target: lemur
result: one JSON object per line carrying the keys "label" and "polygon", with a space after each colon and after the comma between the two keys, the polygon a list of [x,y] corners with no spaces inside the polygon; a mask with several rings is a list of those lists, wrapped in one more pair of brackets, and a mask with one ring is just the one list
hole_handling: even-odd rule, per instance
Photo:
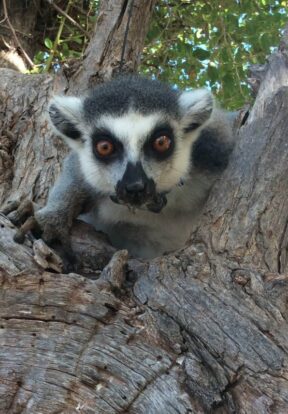
{"label": "lemur", "polygon": [[55,96],[49,106],[50,119],[57,134],[61,136],[72,149],[64,164],[62,174],[50,192],[47,205],[35,213],[35,217],[42,231],[42,238],[47,241],[57,239],[64,242],[68,240],[73,220],[79,216],[85,221],[93,224],[97,230],[105,232],[115,247],[127,249],[133,257],[151,258],[183,247],[196,223],[212,185],[226,167],[233,145],[233,138],[231,121],[226,113],[216,108],[212,94],[207,90],[201,89],[182,92],[158,81],[132,75],[117,78],[96,87],[87,97]]}

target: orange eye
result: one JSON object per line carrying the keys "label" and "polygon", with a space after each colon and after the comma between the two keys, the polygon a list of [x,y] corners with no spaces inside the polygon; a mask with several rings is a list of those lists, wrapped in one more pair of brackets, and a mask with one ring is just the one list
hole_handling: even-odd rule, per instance
{"label": "orange eye", "polygon": [[101,140],[96,143],[96,148],[97,154],[101,157],[105,157],[111,155],[114,151],[114,146],[112,142],[108,140]]}
{"label": "orange eye", "polygon": [[164,135],[162,136],[160,136],[154,140],[152,145],[153,145],[154,150],[158,152],[163,153],[169,149],[171,145],[171,140],[168,136]]}

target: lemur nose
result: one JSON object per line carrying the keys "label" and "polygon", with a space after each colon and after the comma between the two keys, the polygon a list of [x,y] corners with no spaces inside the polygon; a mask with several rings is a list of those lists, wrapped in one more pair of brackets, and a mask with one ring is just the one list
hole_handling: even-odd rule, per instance
{"label": "lemur nose", "polygon": [[146,186],[145,187],[145,183],[141,180],[130,183],[127,183],[125,187],[125,188],[128,193],[139,193],[144,191]]}

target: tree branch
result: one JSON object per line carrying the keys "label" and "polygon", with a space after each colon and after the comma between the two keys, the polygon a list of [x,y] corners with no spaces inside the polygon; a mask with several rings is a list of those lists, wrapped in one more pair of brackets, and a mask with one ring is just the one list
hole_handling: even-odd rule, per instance
{"label": "tree branch", "polygon": [[[90,34],[78,23],[66,12],[59,7],[58,5],[53,2],[53,0],[46,0],[47,4],[48,3],[63,16],[68,20],[76,27],[89,39],[90,39]],[[73,6],[72,4],[71,6]]]}
{"label": "tree branch", "polygon": [[18,38],[13,26],[10,21],[8,14],[6,0],[3,0],[3,7],[4,17],[4,21],[7,21],[7,23],[12,33],[16,44],[19,49],[20,49],[28,64],[31,69],[34,67],[34,63],[33,62],[28,55],[22,46]]}

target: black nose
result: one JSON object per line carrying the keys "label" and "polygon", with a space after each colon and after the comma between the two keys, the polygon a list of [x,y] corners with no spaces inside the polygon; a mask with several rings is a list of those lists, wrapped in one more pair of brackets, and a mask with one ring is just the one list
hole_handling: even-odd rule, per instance
{"label": "black nose", "polygon": [[145,203],[155,195],[155,184],[153,180],[148,178],[140,162],[138,162],[135,164],[128,162],[125,172],[121,180],[117,182],[116,189],[116,195],[118,200],[125,204],[125,203],[130,205],[139,206]]}
{"label": "black nose", "polygon": [[146,186],[144,182],[142,180],[138,180],[138,181],[131,182],[126,184],[125,187],[126,191],[129,193],[140,193],[144,191],[145,191]]}

